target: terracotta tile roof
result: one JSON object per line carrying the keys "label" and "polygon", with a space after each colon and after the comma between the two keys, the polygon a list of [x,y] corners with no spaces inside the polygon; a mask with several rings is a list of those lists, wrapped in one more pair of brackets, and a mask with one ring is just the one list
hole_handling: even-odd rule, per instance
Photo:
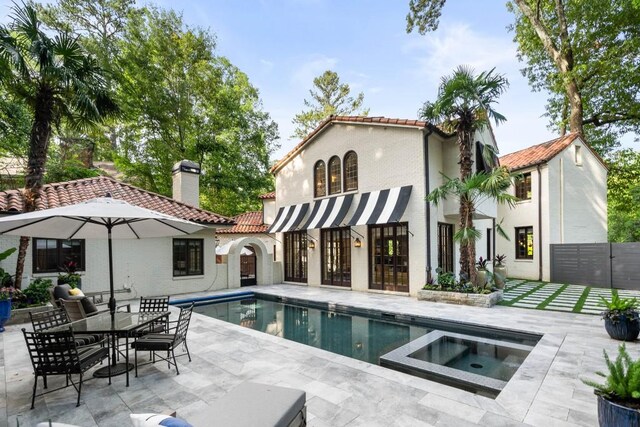
{"label": "terracotta tile roof", "polygon": [[259,198],[264,200],[265,199],[274,199],[276,198],[276,194],[274,190],[273,192],[266,193],[261,195],[259,195]]}
{"label": "terracotta tile roof", "polygon": [[241,214],[232,218],[237,223],[228,229],[218,229],[217,234],[241,234],[264,233],[268,230],[268,226],[263,223],[263,211],[254,211]]}
{"label": "terracotta tile roof", "polygon": [[571,144],[575,139],[580,136],[576,133],[569,133],[564,136],[536,145],[500,157],[500,165],[508,167],[511,170],[516,170],[536,165],[547,162]]}
{"label": "terracotta tile roof", "polygon": [[450,137],[452,134],[447,133],[438,127],[424,121],[406,119],[388,118],[380,116],[376,117],[360,116],[336,116],[332,115],[323,121],[287,154],[283,158],[276,162],[271,169],[271,173],[275,173],[283,166],[302,148],[329,125],[335,123],[341,123],[385,125],[403,126],[417,128],[430,128],[444,137]]}
{"label": "terracotta tile roof", "polygon": [[[58,207],[77,203],[98,197],[103,197],[106,193],[110,193],[112,197],[124,200],[128,203],[199,223],[208,224],[230,225],[234,223],[231,219],[172,199],[116,180],[110,177],[101,176],[97,177],[44,185],[38,202],[37,209],[44,209]],[[10,190],[0,192],[0,213],[20,213],[23,209],[23,197],[22,190]]]}

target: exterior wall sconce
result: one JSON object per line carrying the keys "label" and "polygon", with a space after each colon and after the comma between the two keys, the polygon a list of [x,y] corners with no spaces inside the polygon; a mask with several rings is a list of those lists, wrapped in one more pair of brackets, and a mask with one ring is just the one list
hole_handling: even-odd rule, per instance
{"label": "exterior wall sconce", "polygon": [[308,242],[308,249],[312,249],[311,250],[315,249],[315,242],[312,240]]}
{"label": "exterior wall sconce", "polygon": [[358,238],[356,238],[354,242],[354,247],[359,248],[362,246],[362,243],[360,239]]}

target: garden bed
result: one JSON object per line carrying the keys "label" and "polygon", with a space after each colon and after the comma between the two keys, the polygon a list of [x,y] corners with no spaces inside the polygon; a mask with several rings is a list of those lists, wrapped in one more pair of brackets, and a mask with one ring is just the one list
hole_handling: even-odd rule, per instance
{"label": "garden bed", "polygon": [[40,306],[30,307],[19,309],[11,309],[11,318],[7,321],[6,325],[26,323],[30,322],[29,312],[36,313],[46,311],[51,309],[51,305],[50,303]]}
{"label": "garden bed", "polygon": [[437,302],[442,302],[452,304],[465,305],[483,307],[490,307],[494,305],[502,299],[502,290],[498,290],[487,294],[455,292],[448,291],[426,290],[419,290],[417,296],[418,300]]}

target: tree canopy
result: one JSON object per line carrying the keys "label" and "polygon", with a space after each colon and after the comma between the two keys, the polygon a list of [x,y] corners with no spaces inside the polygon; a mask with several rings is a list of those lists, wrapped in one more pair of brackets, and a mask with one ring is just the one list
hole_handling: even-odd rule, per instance
{"label": "tree canopy", "polygon": [[608,180],[608,225],[609,241],[618,242],[635,242],[640,241],[640,151],[625,149],[615,153],[606,160],[609,167]]}
{"label": "tree canopy", "polygon": [[298,114],[294,117],[293,122],[296,126],[293,136],[301,139],[305,137],[320,124],[320,122],[331,115],[349,115],[353,114],[364,115],[368,115],[368,109],[363,108],[364,95],[361,91],[355,98],[351,96],[351,90],[349,85],[345,83],[341,83],[338,74],[332,70],[327,70],[321,75],[313,79],[314,88],[309,91],[311,98],[310,100],[304,99],[304,105],[307,109]]}

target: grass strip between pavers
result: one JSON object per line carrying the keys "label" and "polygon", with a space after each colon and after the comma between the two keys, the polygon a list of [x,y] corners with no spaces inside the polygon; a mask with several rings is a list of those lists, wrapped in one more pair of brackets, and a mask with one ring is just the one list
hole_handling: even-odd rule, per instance
{"label": "grass strip between pavers", "polygon": [[545,309],[549,303],[550,303],[565,290],[568,286],[567,284],[563,285],[546,299],[537,306],[536,309]]}
{"label": "grass strip between pavers", "polygon": [[587,286],[584,290],[580,297],[579,297],[577,302],[572,311],[572,312],[577,313],[581,313],[581,312],[586,301],[589,295],[591,288]]}
{"label": "grass strip between pavers", "polygon": [[[497,304],[507,306],[511,306],[515,303],[522,300],[523,299],[539,290],[541,288],[547,284],[543,283],[538,283],[540,284],[529,291],[509,301],[501,301]],[[532,283],[530,282],[523,282],[523,284],[526,283]]]}

